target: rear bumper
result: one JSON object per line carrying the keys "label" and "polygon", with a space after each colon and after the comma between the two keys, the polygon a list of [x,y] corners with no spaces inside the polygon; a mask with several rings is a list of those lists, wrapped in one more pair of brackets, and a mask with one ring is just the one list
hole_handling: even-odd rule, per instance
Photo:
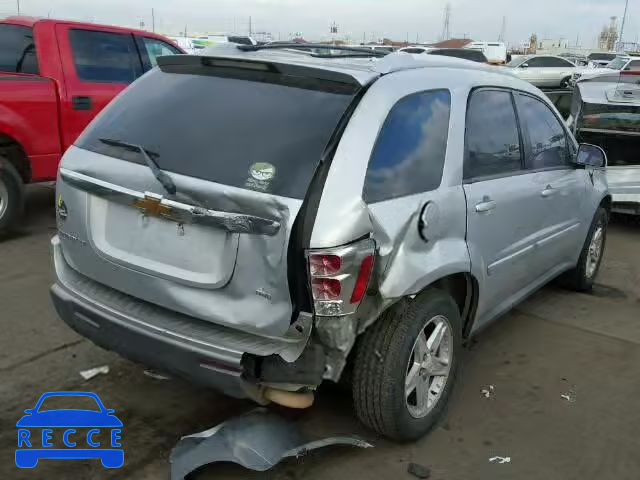
{"label": "rear bumper", "polygon": [[305,347],[311,330],[311,318],[300,319],[296,323],[302,330],[297,338],[276,339],[261,337],[234,330],[182,315],[128,296],[91,280],[72,269],[63,257],[57,237],[52,240],[57,281],[51,288],[51,294],[57,313],[71,328],[97,345],[115,352],[128,359],[187,379],[215,389],[235,398],[250,398],[252,386],[243,379],[244,369],[242,360],[244,355],[267,356],[276,354],[293,359],[301,354]]}

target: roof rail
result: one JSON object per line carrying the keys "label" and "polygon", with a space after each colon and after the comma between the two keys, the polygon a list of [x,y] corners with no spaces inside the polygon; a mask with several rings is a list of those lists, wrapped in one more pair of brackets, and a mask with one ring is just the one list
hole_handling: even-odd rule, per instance
{"label": "roof rail", "polygon": [[315,49],[343,51],[354,53],[349,55],[339,55],[337,56],[352,57],[356,56],[369,57],[384,57],[390,52],[378,51],[372,49],[344,46],[339,46],[327,44],[301,43],[272,43],[263,45],[237,45],[236,47],[240,50],[248,52],[273,49],[294,49],[306,51],[310,51],[314,56],[325,57],[335,57],[336,55],[327,54],[327,55],[311,51]]}

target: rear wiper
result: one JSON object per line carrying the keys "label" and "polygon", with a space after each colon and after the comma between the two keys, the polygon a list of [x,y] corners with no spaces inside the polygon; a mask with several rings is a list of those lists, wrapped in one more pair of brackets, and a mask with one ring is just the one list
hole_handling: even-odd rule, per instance
{"label": "rear wiper", "polygon": [[146,164],[152,172],[157,180],[170,195],[176,195],[177,191],[175,184],[169,175],[162,171],[151,155],[158,157],[160,156],[152,152],[148,152],[145,148],[139,145],[127,143],[122,141],[105,138],[99,138],[99,141],[107,145],[124,148],[132,151],[139,152],[143,157]]}

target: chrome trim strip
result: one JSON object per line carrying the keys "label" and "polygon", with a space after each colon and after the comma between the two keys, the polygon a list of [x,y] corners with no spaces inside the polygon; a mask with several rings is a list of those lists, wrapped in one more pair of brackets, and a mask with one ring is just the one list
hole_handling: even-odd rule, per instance
{"label": "chrome trim strip", "polygon": [[141,202],[147,199],[154,199],[171,213],[162,212],[160,216],[168,220],[178,223],[206,225],[223,229],[232,233],[242,233],[261,234],[271,236],[276,235],[281,226],[280,222],[256,216],[236,213],[217,211],[168,199],[150,192],[140,192],[116,185],[76,172],[61,167],[60,175],[63,180],[74,187],[93,195],[118,203],[136,208],[136,202]]}

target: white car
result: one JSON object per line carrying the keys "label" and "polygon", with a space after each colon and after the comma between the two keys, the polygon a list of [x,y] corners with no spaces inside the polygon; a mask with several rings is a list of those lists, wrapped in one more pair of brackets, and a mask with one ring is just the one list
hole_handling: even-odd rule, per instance
{"label": "white car", "polygon": [[622,71],[640,70],[640,57],[635,57],[624,55],[620,55],[607,64],[604,68],[592,68],[586,69],[573,75],[572,80],[573,83],[581,79],[590,79],[605,74],[618,73]]}
{"label": "white car", "polygon": [[506,67],[511,69],[511,73],[520,78],[529,82],[538,87],[551,88],[565,88],[569,86],[570,81],[575,74],[584,71],[584,68],[578,67],[567,59],[561,57],[548,55],[531,55],[533,56],[520,57],[509,62]]}

